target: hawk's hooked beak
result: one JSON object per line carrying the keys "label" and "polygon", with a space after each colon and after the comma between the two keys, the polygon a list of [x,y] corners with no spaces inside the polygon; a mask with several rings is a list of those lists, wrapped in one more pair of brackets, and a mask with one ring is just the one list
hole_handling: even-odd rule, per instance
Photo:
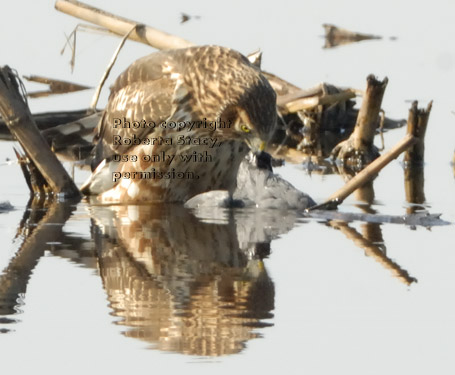
{"label": "hawk's hooked beak", "polygon": [[270,170],[268,171],[273,172],[272,167],[272,159],[270,155],[264,151],[266,146],[266,142],[258,138],[253,139],[255,140],[249,140],[248,145],[250,148],[251,153],[253,157],[254,162],[259,169]]}
{"label": "hawk's hooked beak", "polygon": [[250,149],[253,153],[259,153],[265,150],[266,144],[266,142],[261,140],[260,138],[255,138],[251,139],[245,140]]}
{"label": "hawk's hooked beak", "polygon": [[259,146],[259,151],[261,152],[265,150],[266,145],[267,144],[263,141],[262,140]]}

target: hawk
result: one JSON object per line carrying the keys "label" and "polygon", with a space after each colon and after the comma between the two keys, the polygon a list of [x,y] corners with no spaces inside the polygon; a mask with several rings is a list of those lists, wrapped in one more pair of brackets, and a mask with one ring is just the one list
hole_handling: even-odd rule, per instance
{"label": "hawk", "polygon": [[203,46],[157,52],[136,61],[119,76],[112,87],[107,106],[97,128],[96,144],[92,175],[81,190],[88,195],[97,195],[102,202],[184,202],[195,195],[212,190],[227,190],[230,194],[234,193],[239,165],[250,150],[254,152],[262,151],[273,131],[276,123],[276,94],[257,66],[250,63],[247,58],[234,50],[217,46]]}

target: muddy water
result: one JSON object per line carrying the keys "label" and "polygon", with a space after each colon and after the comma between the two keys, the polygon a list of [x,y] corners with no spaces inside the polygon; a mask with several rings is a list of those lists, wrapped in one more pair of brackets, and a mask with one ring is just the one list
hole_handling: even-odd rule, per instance
{"label": "muddy water", "polygon": [[[0,214],[1,249],[0,254],[0,347],[2,368],[14,374],[35,371],[76,373],[98,371],[117,373],[148,370],[226,373],[252,367],[263,374],[282,370],[284,361],[292,373],[345,373],[358,374],[429,373],[448,374],[454,372],[455,292],[455,260],[453,226],[455,222],[454,173],[450,162],[455,143],[454,104],[450,87],[455,78],[455,52],[448,42],[455,34],[452,18],[454,5],[437,0],[429,10],[412,3],[382,4],[371,19],[371,7],[361,2],[293,4],[293,12],[253,3],[229,5],[172,4],[145,18],[131,5],[121,9],[100,1],[96,4],[201,43],[217,43],[234,47],[246,53],[260,46],[264,51],[264,68],[306,88],[322,81],[363,89],[368,73],[390,77],[383,105],[389,117],[406,118],[410,100],[418,99],[423,106],[434,99],[426,141],[426,163],[424,169],[424,200],[417,204],[407,201],[403,168],[398,159],[386,168],[369,189],[349,198],[338,210],[345,213],[387,215],[399,218],[414,210],[438,214],[451,225],[424,226],[385,222],[302,217],[291,212],[217,211],[193,214],[179,207],[116,207],[99,209],[83,203],[31,211],[27,208],[28,193],[18,165],[4,161],[15,157],[10,142],[0,144],[1,200],[11,202],[15,210]],[[76,22],[56,13],[49,4],[36,2],[34,13],[52,20],[40,30],[41,50],[37,50],[34,38],[4,36],[2,62],[17,68],[23,74],[41,74],[95,85],[117,42],[109,37],[81,36],[79,63],[73,76],[69,75],[66,60],[56,56],[63,40],[61,30],[68,32]],[[276,171],[320,202],[344,184],[340,176],[313,172],[300,165],[287,165]],[[358,43],[328,50],[323,48],[322,26],[327,21],[355,30],[399,38]],[[31,102],[33,111],[83,107],[90,101],[90,92]],[[120,59],[116,75],[131,61],[148,52],[146,48],[130,45]],[[402,128],[385,134],[386,149],[391,147],[405,134]],[[201,15],[201,19],[179,25],[179,11]],[[234,18],[237,25],[256,25],[251,29],[220,26],[223,17]],[[87,174],[76,170],[76,182],[81,183]],[[411,4],[415,15],[410,20],[406,15]],[[151,6],[137,1],[137,10]],[[24,23],[33,29],[37,20]],[[258,6],[265,17],[256,17]],[[10,9],[19,17],[20,9]]]}

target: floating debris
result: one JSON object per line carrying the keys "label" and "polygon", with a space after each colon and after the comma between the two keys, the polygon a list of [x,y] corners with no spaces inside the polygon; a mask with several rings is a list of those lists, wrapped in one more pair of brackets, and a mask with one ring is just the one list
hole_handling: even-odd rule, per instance
{"label": "floating debris", "polygon": [[195,15],[193,16],[182,12],[181,15],[181,19],[180,23],[182,24],[187,22],[192,19],[200,19],[201,17],[197,15]]}
{"label": "floating debris", "polygon": [[[367,34],[356,32],[341,28],[331,24],[323,24],[325,31],[325,44],[323,48],[331,48],[343,45],[362,41],[367,40],[379,40],[384,37],[371,34]],[[396,40],[396,37],[390,37],[389,40]]]}
{"label": "floating debris", "polygon": [[14,208],[9,201],[3,201],[5,202],[0,202],[0,213],[5,213],[14,210]]}

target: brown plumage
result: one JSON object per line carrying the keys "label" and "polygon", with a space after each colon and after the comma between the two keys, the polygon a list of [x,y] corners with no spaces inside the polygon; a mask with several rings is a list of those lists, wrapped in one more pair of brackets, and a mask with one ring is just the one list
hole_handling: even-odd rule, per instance
{"label": "brown plumage", "polygon": [[[226,48],[214,46],[205,46],[170,51],[158,52],[138,60],[119,76],[112,88],[107,107],[98,127],[98,143],[96,147],[95,164],[101,163],[83,188],[84,193],[98,195],[102,201],[124,202],[153,201],[183,202],[195,195],[209,190],[226,190],[233,193],[238,167],[249,149],[257,152],[269,138],[276,124],[276,95],[264,76],[240,53]],[[125,154],[129,161],[115,162],[120,156],[126,159]],[[175,122],[181,129],[171,128]],[[124,140],[133,139],[130,143],[125,144]],[[128,122],[131,127],[124,127]]]}

